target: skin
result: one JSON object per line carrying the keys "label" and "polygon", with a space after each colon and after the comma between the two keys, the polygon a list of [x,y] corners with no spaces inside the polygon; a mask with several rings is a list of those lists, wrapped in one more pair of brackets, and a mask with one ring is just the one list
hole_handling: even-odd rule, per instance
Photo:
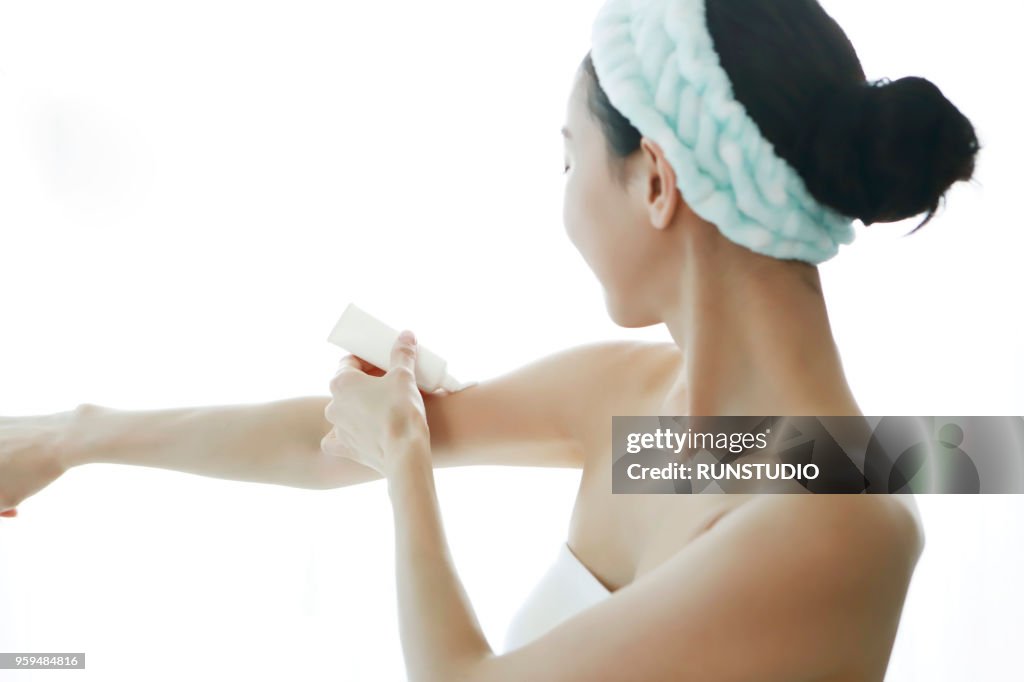
{"label": "skin", "polygon": [[[767,258],[732,243],[690,210],[677,188],[674,173],[656,144],[644,138],[641,149],[624,161],[622,183],[616,181],[600,128],[587,111],[579,76],[568,99],[564,217],[566,233],[602,284],[610,317],[623,328],[665,324],[673,343],[605,342],[563,351],[456,394],[423,394],[414,385],[415,347],[396,343],[389,368],[376,368],[351,355],[343,358],[328,398],[317,396],[265,404],[131,412],[87,404],[65,414],[0,420],[0,513],[10,510],[72,466],[101,461],[161,467],[226,478],[309,487],[335,487],[386,478],[394,515],[400,630],[410,680],[494,682],[529,679],[545,682],[618,680],[844,682],[882,679],[909,581],[924,543],[919,521],[898,496],[755,495],[610,495],[611,415],[640,414],[859,415],[830,330],[817,271],[811,264]],[[583,473],[570,524],[568,546],[612,595],[520,648],[497,656],[484,637],[454,567],[440,520],[432,469],[473,463],[580,467]]]}

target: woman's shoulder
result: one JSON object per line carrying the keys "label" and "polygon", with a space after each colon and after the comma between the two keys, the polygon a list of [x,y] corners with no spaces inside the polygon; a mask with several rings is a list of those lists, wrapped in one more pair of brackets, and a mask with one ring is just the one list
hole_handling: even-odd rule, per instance
{"label": "woman's shoulder", "polygon": [[[620,645],[643,642],[652,651],[671,651],[669,658],[651,659],[649,668],[663,670],[676,660],[696,657],[731,679],[881,679],[915,563],[912,525],[905,507],[888,495],[759,494],[743,496],[744,502],[715,520],[694,538],[688,528],[679,527],[682,547],[657,559],[606,602],[577,620],[576,636],[569,627],[549,641],[552,651],[563,649],[569,642],[602,640]],[[735,642],[743,642],[749,656],[735,657]],[[703,636],[708,632],[729,632],[728,641]],[[793,650],[794,640],[803,645]]]}
{"label": "woman's shoulder", "polygon": [[868,569],[884,559],[891,562],[891,567],[905,569],[908,579],[923,549],[924,534],[916,503],[912,495],[798,494],[763,494],[751,496],[722,520],[732,523],[757,525],[767,523],[797,538],[811,540],[822,550],[844,558],[851,563]]}
{"label": "woman's shoulder", "polygon": [[675,342],[660,342],[640,340],[602,342],[592,364],[593,371],[600,374],[598,385],[587,386],[585,391],[577,392],[577,398],[586,409],[578,411],[579,421],[577,425],[579,437],[588,455],[599,456],[606,455],[610,446],[611,417],[631,415],[641,416],[662,414],[665,397],[677,381],[682,361],[682,354]]}
{"label": "woman's shoulder", "polygon": [[897,515],[902,515],[902,526],[907,537],[908,542],[915,552],[915,560],[922,553],[925,545],[925,535],[924,526],[915,494],[893,494],[889,495],[876,495],[868,496],[882,499],[886,499],[895,507]]}

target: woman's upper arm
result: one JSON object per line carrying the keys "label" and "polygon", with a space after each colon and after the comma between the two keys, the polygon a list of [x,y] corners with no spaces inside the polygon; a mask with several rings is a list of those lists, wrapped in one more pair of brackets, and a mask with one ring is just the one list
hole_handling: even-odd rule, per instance
{"label": "woman's upper arm", "polygon": [[505,654],[488,658],[467,671],[467,679],[483,682],[593,682],[633,680],[687,682],[787,682],[836,675],[865,658],[864,666],[878,660],[878,648],[872,650],[866,640],[879,641],[878,628],[895,629],[895,619],[877,617],[901,602],[914,562],[907,550],[909,527],[887,503],[870,496],[777,495],[746,502],[669,560],[596,605],[564,621],[534,641]]}
{"label": "woman's upper arm", "polygon": [[[585,444],[592,442],[595,421],[616,413],[617,406],[628,404],[631,396],[648,389],[678,352],[676,344],[621,340],[596,342],[572,347],[543,357],[504,374],[452,394],[423,394],[434,462],[437,467],[468,465],[583,466]],[[304,454],[320,455],[322,438],[334,427],[324,414],[331,396],[305,396],[275,402],[261,409],[273,410],[287,443],[280,447],[294,448]],[[378,472],[348,459],[312,457],[323,469],[315,476],[327,487],[354,484],[381,478]]]}
{"label": "woman's upper arm", "polygon": [[572,347],[546,356],[499,376],[452,394],[426,394],[424,398],[434,460],[437,466],[482,465],[507,465],[583,467],[585,431],[592,424],[593,416],[607,414],[609,406],[641,384],[656,366],[657,359],[664,356],[665,344],[628,340],[596,342]]}

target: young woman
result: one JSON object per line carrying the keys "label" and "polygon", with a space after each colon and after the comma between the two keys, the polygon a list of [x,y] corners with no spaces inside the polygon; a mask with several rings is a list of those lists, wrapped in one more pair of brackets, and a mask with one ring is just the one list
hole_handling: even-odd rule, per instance
{"label": "young woman", "polygon": [[[165,467],[205,475],[316,488],[345,486],[386,477],[395,515],[401,634],[410,680],[663,681],[855,682],[883,679],[906,592],[924,540],[911,498],[880,495],[611,495],[611,415],[860,415],[833,339],[816,266],[852,239],[851,221],[890,222],[928,212],[926,223],[953,182],[970,179],[979,146],[971,125],[931,82],[918,78],[869,84],[845,34],[814,0],[610,0],[595,22],[592,49],[577,72],[565,120],[566,178],[564,220],[568,235],[604,287],[608,313],[623,328],[665,324],[673,342],[601,342],[568,349],[456,393],[422,394],[414,384],[415,344],[400,339],[385,369],[346,355],[326,397],[302,397],[258,405],[203,407],[138,412],[86,404],[63,414],[0,420],[0,512],[10,510],[72,466],[97,461]],[[492,649],[477,622],[451,561],[438,511],[432,468],[476,464],[581,467],[582,475],[566,543],[549,572],[517,616],[503,652]]]}

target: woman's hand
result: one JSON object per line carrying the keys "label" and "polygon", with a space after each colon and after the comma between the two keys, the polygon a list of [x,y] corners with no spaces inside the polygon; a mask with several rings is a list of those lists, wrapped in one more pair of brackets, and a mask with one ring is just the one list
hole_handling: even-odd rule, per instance
{"label": "woman's hand", "polygon": [[345,457],[376,470],[387,478],[409,452],[429,452],[429,435],[423,398],[415,381],[416,353],[415,337],[411,332],[403,332],[392,347],[389,370],[366,373],[371,366],[352,355],[341,358],[340,368],[330,383],[332,399],[325,409],[325,416],[335,427],[320,441],[324,453]]}
{"label": "woman's hand", "polygon": [[76,416],[75,410],[48,415],[23,417],[0,417],[0,517],[12,517],[17,515],[17,505],[44,488],[62,475],[67,469],[60,455],[60,444],[69,424]]}

